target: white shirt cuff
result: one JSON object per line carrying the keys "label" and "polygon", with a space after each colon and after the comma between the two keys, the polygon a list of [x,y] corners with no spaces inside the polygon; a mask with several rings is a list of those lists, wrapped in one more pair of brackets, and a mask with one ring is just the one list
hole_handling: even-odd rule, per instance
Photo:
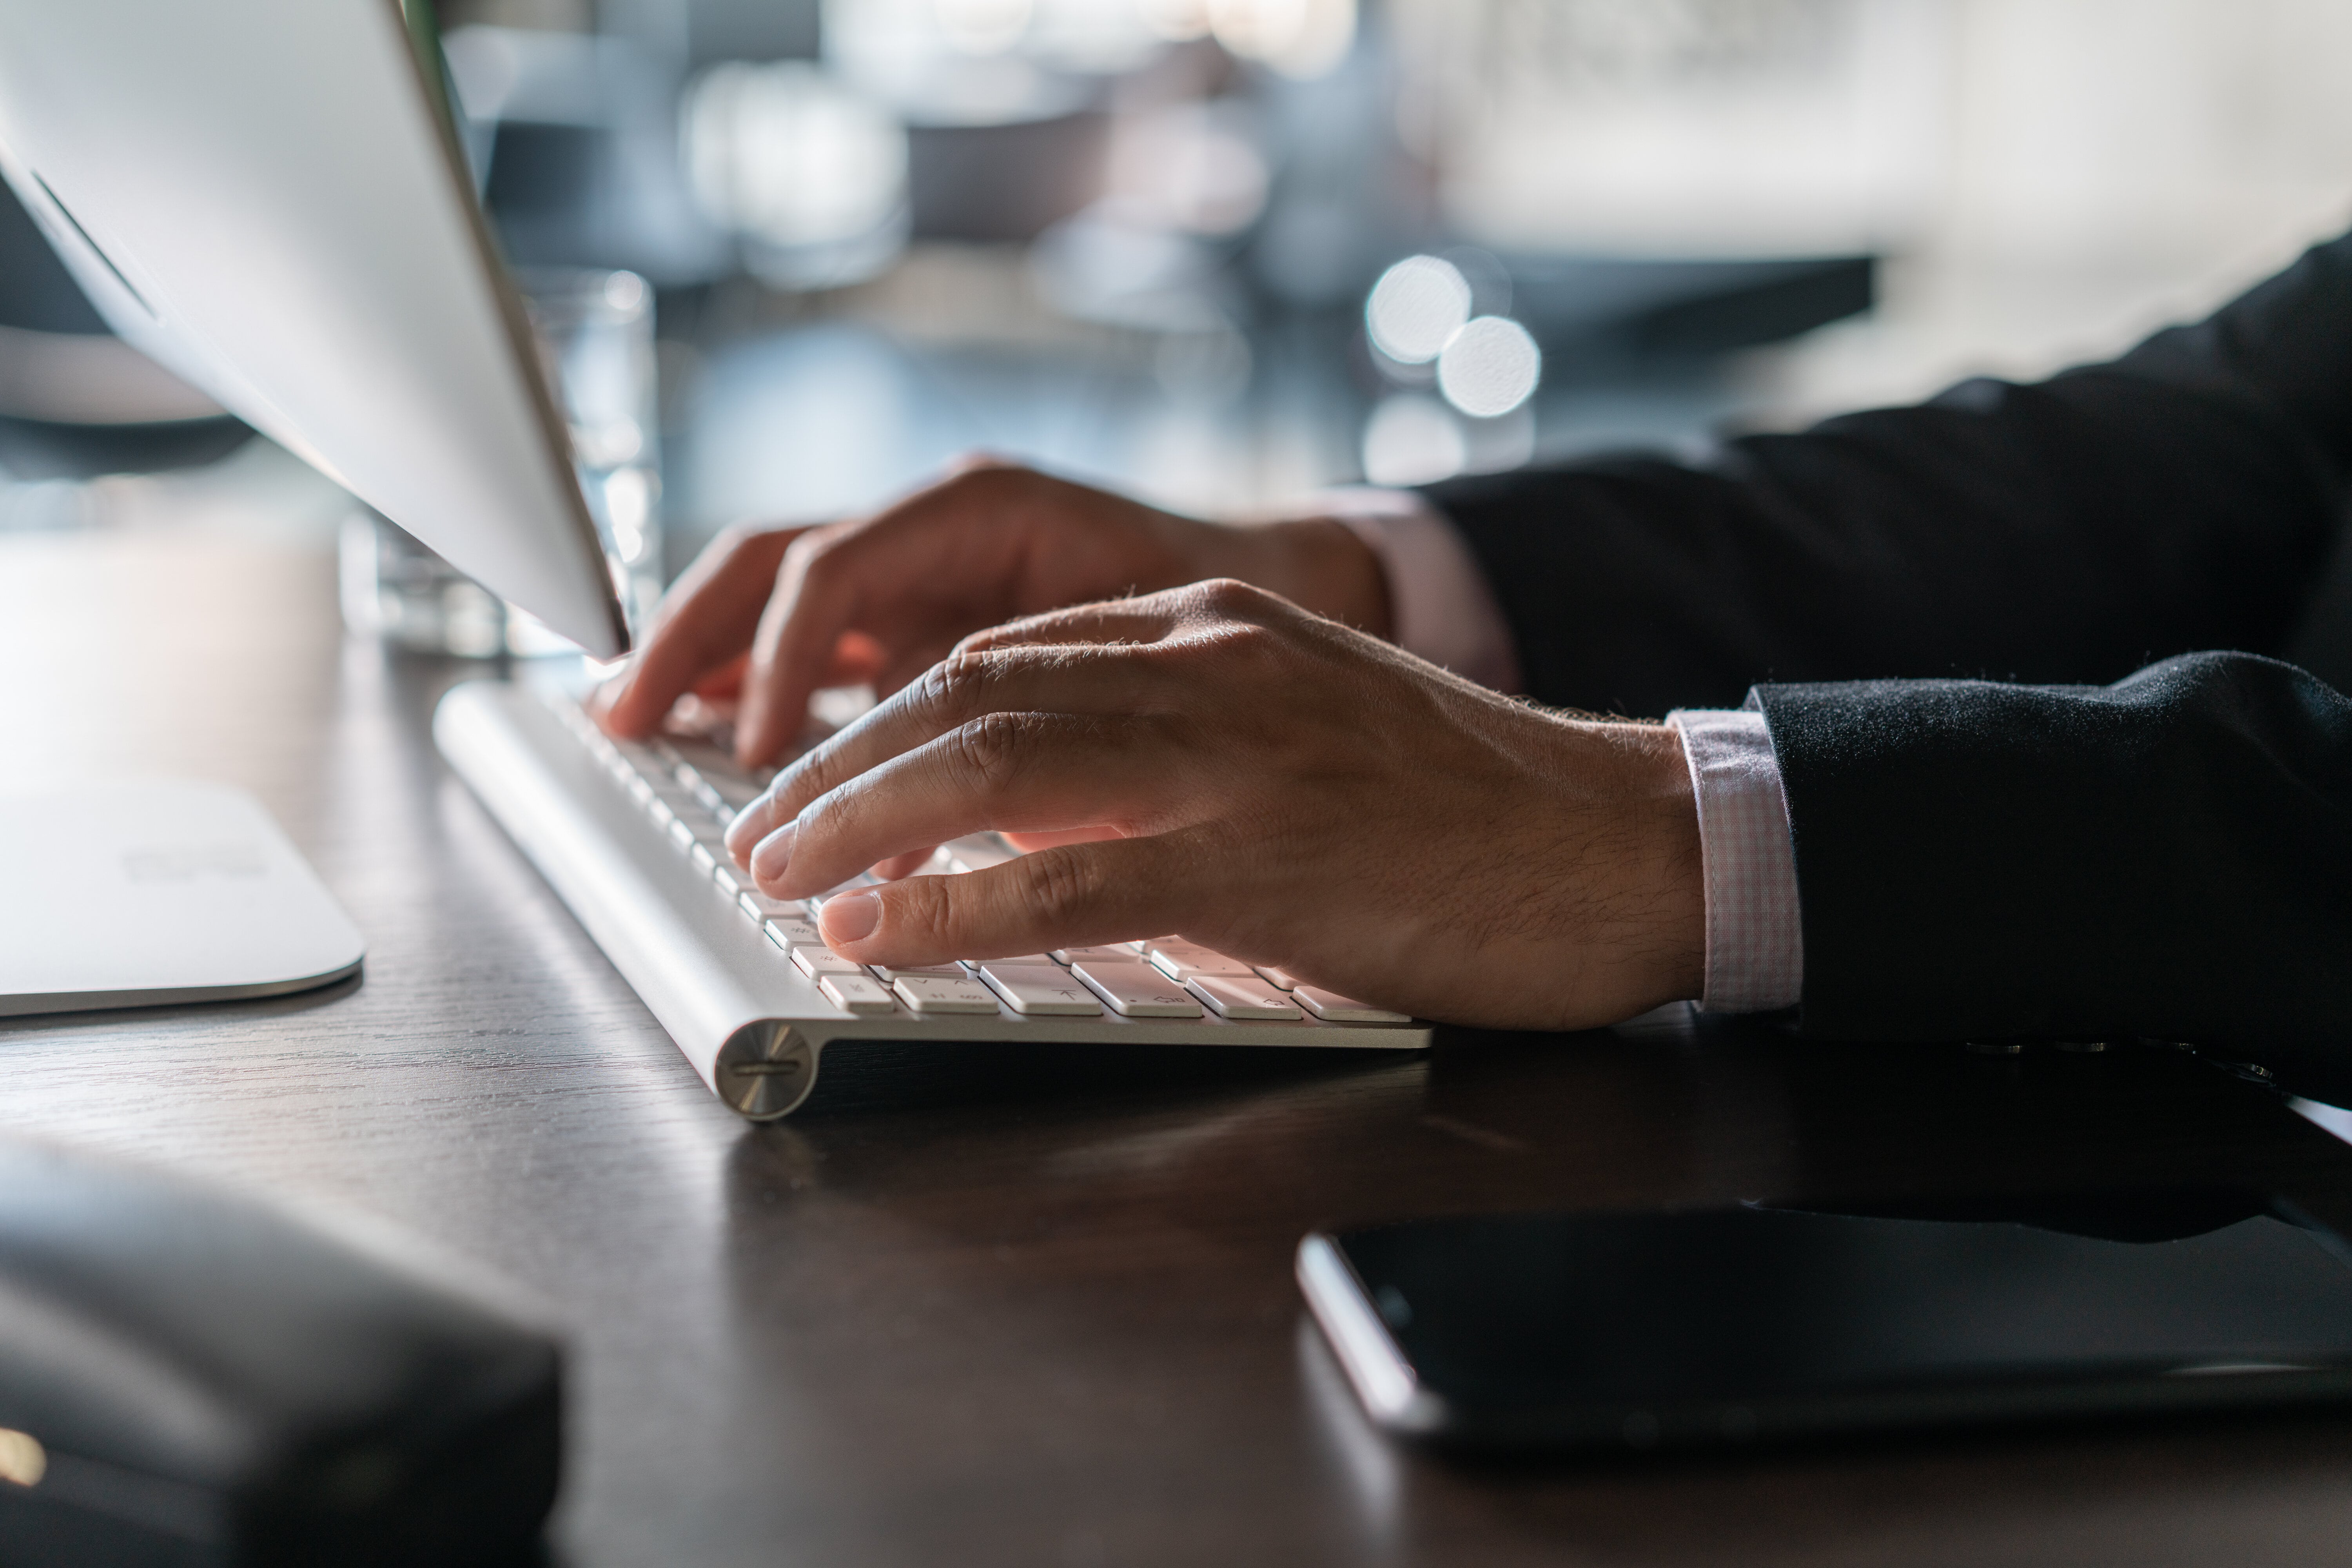
{"label": "white shirt cuff", "polygon": [[1350,527],[1381,559],[1388,584],[1394,643],[1407,651],[1497,691],[1515,693],[1520,689],[1521,675],[1509,627],[1478,564],[1453,526],[1417,494],[1365,486],[1324,491],[1313,503],[1321,512]]}
{"label": "white shirt cuff", "polygon": [[1711,1012],[1738,1013],[1768,1011],[1798,1005],[1802,988],[1803,945],[1793,847],[1781,778],[1764,716],[1757,710],[1681,710],[1666,718],[1682,733],[1698,810],[1706,893],[1706,952],[1703,1007]]}

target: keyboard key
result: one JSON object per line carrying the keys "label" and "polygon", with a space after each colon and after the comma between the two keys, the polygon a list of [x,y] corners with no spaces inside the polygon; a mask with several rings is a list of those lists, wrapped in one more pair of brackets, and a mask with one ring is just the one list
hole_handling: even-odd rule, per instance
{"label": "keyboard key", "polygon": [[733,812],[740,813],[765,795],[765,787],[748,779],[718,777],[705,773],[705,781],[712,790]]}
{"label": "keyboard key", "polygon": [[1163,939],[1150,942],[1147,954],[1150,962],[1173,979],[1185,982],[1201,975],[1216,974],[1254,981],[1258,977],[1249,965],[1194,943],[1173,939]]}
{"label": "keyboard key", "polygon": [[824,946],[823,938],[817,927],[812,921],[791,918],[772,918],[765,922],[766,933],[771,941],[789,952],[800,948]]}
{"label": "keyboard key", "polygon": [[1219,974],[1197,974],[1188,981],[1189,987],[1222,1016],[1232,1020],[1297,1020],[1303,1014],[1280,989],[1268,984],[1253,973],[1243,978]]}
{"label": "keyboard key", "polygon": [[740,899],[742,894],[756,892],[756,884],[751,873],[736,866],[730,858],[720,854],[716,856],[713,875],[715,882],[731,896]]}
{"label": "keyboard key", "polygon": [[949,855],[952,871],[965,873],[991,868],[1018,858],[1017,854],[991,835],[976,835],[954,840],[943,847]]}
{"label": "keyboard key", "polygon": [[1276,967],[1260,965],[1255,967],[1255,972],[1268,982],[1286,991],[1295,991],[1300,984],[1297,978],[1288,971]]}
{"label": "keyboard key", "polygon": [[892,988],[908,1007],[919,1016],[953,1015],[995,1015],[999,1009],[997,995],[982,983],[959,973],[954,976],[919,974],[899,971]]}
{"label": "keyboard key", "polygon": [[1319,987],[1301,984],[1292,990],[1292,997],[1318,1017],[1329,1022],[1353,1024],[1407,1024],[1412,1021],[1410,1016],[1372,1006]]}
{"label": "keyboard key", "polygon": [[981,975],[1017,1012],[1028,1016],[1098,1016],[1102,1009],[1093,994],[1056,965],[1025,963],[990,960],[980,969]]}
{"label": "keyboard key", "polygon": [[793,965],[813,979],[829,975],[864,975],[862,966],[821,946],[794,946],[790,951]]}
{"label": "keyboard key", "polygon": [[860,973],[827,973],[819,977],[819,988],[835,1005],[855,1015],[870,1016],[887,1014],[895,1011],[896,1005],[891,993],[877,981]]}
{"label": "keyboard key", "polygon": [[738,809],[758,797],[764,791],[764,783],[737,770],[730,754],[719,746],[707,742],[682,739],[675,743],[676,766],[682,782],[698,782]]}
{"label": "keyboard key", "polygon": [[982,960],[965,959],[958,961],[965,969],[976,971],[983,965],[1003,964],[1058,968],[1055,961],[1046,953],[1037,952]]}
{"label": "keyboard key", "polygon": [[1140,962],[1140,950],[1130,942],[1118,944],[1086,946],[1053,950],[1050,955],[1055,962],[1067,965],[1088,960],[1114,962]]}
{"label": "keyboard key", "polygon": [[748,888],[737,897],[739,905],[755,921],[803,921],[807,912],[801,901],[772,899]]}
{"label": "keyboard key", "polygon": [[696,841],[692,825],[672,814],[666,823],[667,834],[674,844],[681,850],[690,849]]}
{"label": "keyboard key", "polygon": [[869,966],[885,983],[894,983],[898,979],[910,976],[970,981],[971,977],[961,965],[951,963],[942,965],[898,966],[874,964]]}
{"label": "keyboard key", "polygon": [[700,807],[691,793],[664,773],[650,775],[649,784],[655,795],[667,803],[674,811],[692,813],[700,811]]}
{"label": "keyboard key", "polygon": [[1081,959],[1074,965],[1073,973],[1110,1005],[1114,1011],[1125,1016],[1146,1017],[1198,1018],[1203,1016],[1200,1005],[1181,987],[1151,966],[1130,956],[1124,960]]}

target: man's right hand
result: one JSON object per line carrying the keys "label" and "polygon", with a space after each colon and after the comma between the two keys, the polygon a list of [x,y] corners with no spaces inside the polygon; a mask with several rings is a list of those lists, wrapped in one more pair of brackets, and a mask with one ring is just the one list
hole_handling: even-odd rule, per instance
{"label": "man's right hand", "polygon": [[629,670],[604,689],[595,706],[602,724],[614,734],[639,739],[656,730],[683,694],[735,699],[738,759],[749,767],[772,763],[804,729],[810,694],[824,687],[869,682],[887,697],[934,663],[969,634],[1023,616],[1222,576],[1250,582],[1318,613],[1384,637],[1390,628],[1387,587],[1378,558],[1346,525],[1320,517],[1238,526],[1188,518],[1024,468],[978,461],[871,517],[814,527],[730,530],[708,548],[669,592]]}

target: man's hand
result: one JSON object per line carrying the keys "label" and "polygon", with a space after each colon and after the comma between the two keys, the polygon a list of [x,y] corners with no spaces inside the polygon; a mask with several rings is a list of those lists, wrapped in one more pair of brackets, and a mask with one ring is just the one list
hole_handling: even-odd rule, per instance
{"label": "man's hand", "polygon": [[1200,521],[1019,468],[977,462],[871,518],[814,528],[730,531],[709,548],[670,591],[632,668],[600,695],[595,710],[612,733],[638,739],[656,729],[682,694],[737,699],[736,749],[746,766],[769,763],[803,732],[811,692],[824,687],[871,682],[886,696],[936,662],[964,635],[1022,615],[1225,575],[1256,583],[1325,615],[1385,635],[1390,612],[1381,564],[1345,525],[1321,518],[1244,526]]}
{"label": "man's hand", "polygon": [[965,637],[949,657],[787,769],[731,827],[728,846],[773,897],[805,897],[959,836],[987,828],[1074,838],[971,875],[920,875],[827,900],[821,920],[829,944],[861,962],[917,964],[1172,934],[1423,1017],[1498,1026],[1570,1028],[1601,1025],[1700,992],[1704,963],[1704,895],[1696,815],[1678,734],[1665,728],[1566,719],[1516,703],[1256,588],[1229,579],[1038,616]]}

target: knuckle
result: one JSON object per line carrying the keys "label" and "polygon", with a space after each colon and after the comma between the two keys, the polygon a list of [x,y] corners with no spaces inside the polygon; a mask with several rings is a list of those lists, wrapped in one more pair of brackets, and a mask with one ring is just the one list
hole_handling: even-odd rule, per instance
{"label": "knuckle", "polygon": [[888,926],[908,943],[946,957],[956,947],[955,900],[949,877],[913,877],[892,884],[880,893],[889,912]]}
{"label": "knuckle", "polygon": [[1056,931],[1071,928],[1097,905],[1104,884],[1092,858],[1064,849],[1048,849],[1034,853],[1014,863],[1021,872],[1016,889],[1023,917],[1041,930]]}
{"label": "knuckle", "polygon": [[958,501],[969,501],[1000,496],[1023,489],[1034,476],[1034,471],[990,454],[979,454],[969,459],[938,487],[945,496]]}
{"label": "knuckle", "polygon": [[971,785],[985,795],[999,795],[1010,790],[1020,777],[1034,750],[1034,724],[1029,715],[989,711],[965,722],[954,731],[957,766]]}
{"label": "knuckle", "polygon": [[1194,585],[1193,592],[1197,606],[1207,613],[1222,617],[1245,617],[1258,613],[1270,596],[1262,590],[1236,579],[1218,577]]}
{"label": "knuckle", "polygon": [[927,711],[946,721],[981,711],[994,674],[993,664],[982,649],[972,646],[967,637],[923,673],[919,682],[918,703]]}
{"label": "knuckle", "polygon": [[837,524],[808,531],[795,537],[786,547],[779,571],[797,574],[804,584],[818,584],[831,581],[840,571],[845,559],[840,547],[849,536],[846,531],[855,525]]}

